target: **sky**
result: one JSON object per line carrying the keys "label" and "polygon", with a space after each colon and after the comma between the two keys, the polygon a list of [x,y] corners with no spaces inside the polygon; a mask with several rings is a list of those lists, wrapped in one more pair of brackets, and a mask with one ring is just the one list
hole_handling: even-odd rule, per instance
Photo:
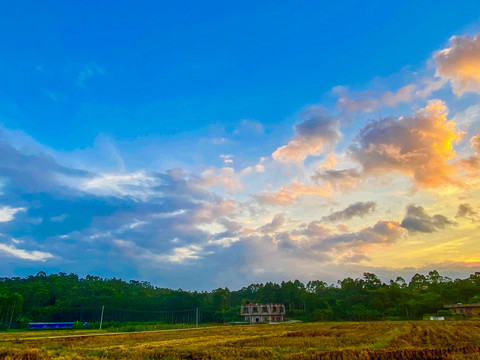
{"label": "sky", "polygon": [[150,281],[155,286],[189,290],[236,289],[257,282],[319,279],[331,284],[346,277],[360,278],[364,272],[374,272],[384,281],[434,270],[452,278],[463,277],[480,270],[480,3],[476,1],[351,1],[340,2],[318,1],[169,2],[165,1],[114,2],[17,1],[0,3],[0,151],[0,276],[28,276],[43,271]]}

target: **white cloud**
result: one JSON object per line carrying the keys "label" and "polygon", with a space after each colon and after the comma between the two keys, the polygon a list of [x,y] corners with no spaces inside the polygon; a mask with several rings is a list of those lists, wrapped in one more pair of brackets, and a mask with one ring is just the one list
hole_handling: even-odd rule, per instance
{"label": "white cloud", "polygon": [[16,248],[15,246],[6,244],[0,243],[0,251],[13,256],[20,259],[34,261],[40,261],[44,262],[46,259],[54,257],[51,253],[39,251],[30,251],[22,249]]}
{"label": "white cloud", "polygon": [[142,171],[132,172],[134,173],[119,174],[111,173],[101,174],[95,178],[86,180],[80,188],[84,191],[98,195],[129,196],[138,199],[145,199],[152,195],[152,187],[159,184],[159,179],[152,177]]}
{"label": "white cloud", "polygon": [[8,222],[14,219],[15,214],[20,211],[25,211],[26,209],[22,207],[18,208],[14,208],[7,206],[5,206],[0,208],[0,223],[3,222]]}

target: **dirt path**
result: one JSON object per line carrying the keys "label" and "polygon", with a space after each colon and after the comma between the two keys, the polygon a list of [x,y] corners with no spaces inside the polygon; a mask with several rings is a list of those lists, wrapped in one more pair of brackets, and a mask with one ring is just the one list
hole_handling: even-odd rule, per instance
{"label": "dirt path", "polygon": [[69,339],[76,338],[95,337],[106,336],[129,335],[136,334],[159,333],[165,332],[184,331],[203,330],[208,329],[223,328],[226,326],[210,326],[208,327],[201,327],[185,328],[177,329],[155,330],[146,331],[124,332],[98,333],[83,334],[77,335],[71,335],[49,336],[34,337],[18,338],[14,341],[27,341],[49,339]]}

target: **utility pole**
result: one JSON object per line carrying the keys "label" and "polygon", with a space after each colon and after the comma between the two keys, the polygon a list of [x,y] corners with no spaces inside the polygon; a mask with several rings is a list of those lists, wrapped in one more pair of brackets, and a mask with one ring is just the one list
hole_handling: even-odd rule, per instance
{"label": "utility pole", "polygon": [[199,310],[197,306],[196,311],[196,327],[198,327],[199,317]]}
{"label": "utility pole", "polygon": [[104,311],[104,305],[102,305],[102,310],[101,314],[100,325],[99,329],[101,330],[102,328],[103,319]]}
{"label": "utility pole", "polygon": [[13,316],[15,309],[15,303],[12,308],[12,311],[9,324],[9,330],[11,327]]}

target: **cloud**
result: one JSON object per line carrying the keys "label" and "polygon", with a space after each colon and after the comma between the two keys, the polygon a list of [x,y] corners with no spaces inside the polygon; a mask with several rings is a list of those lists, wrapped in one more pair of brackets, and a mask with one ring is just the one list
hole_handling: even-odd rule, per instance
{"label": "cloud", "polygon": [[[200,183],[206,179],[177,169],[161,172],[143,170],[119,173],[101,173],[87,172],[61,165],[54,156],[45,152],[35,151],[29,147],[14,148],[5,137],[0,137],[0,177],[2,184],[1,231],[30,246],[26,249],[13,242],[1,245],[0,252],[9,254],[0,264],[1,271],[17,266],[23,260],[44,261],[45,267],[54,271],[63,271],[67,263],[70,270],[82,273],[96,271],[104,274],[113,273],[131,277],[133,273],[152,280],[152,268],[164,270],[153,271],[160,280],[165,269],[194,266],[209,258],[210,263],[219,264],[223,259],[214,257],[237,240],[243,226],[234,219],[238,216],[238,203],[206,190]],[[195,281],[184,276],[182,283],[191,285],[204,275],[199,274]],[[164,281],[169,286],[177,286],[172,281],[172,273],[167,271],[170,277],[165,276]],[[38,242],[42,243],[42,251],[29,251]],[[227,171],[212,172],[217,176],[232,174]],[[150,269],[143,265],[148,257]]]}
{"label": "cloud", "polygon": [[8,222],[14,219],[15,214],[20,211],[25,211],[26,209],[22,207],[18,208],[13,208],[8,206],[4,206],[0,208],[0,223],[4,222]]}
{"label": "cloud", "polygon": [[[297,229],[291,231],[272,235],[275,243],[282,249],[288,251],[291,256],[305,259],[320,258],[331,263],[337,261],[358,262],[362,257],[364,261],[368,258],[365,254],[373,247],[380,246],[391,246],[406,235],[406,230],[400,226],[399,221],[385,220],[380,220],[375,225],[363,228],[354,232],[343,231],[345,227],[330,227],[323,224],[319,221],[314,221],[307,224],[303,224]],[[352,258],[352,254],[358,255]]]}
{"label": "cloud", "polygon": [[129,257],[134,257],[138,260],[160,263],[182,264],[201,259],[204,255],[208,255],[208,252],[205,252],[202,246],[194,245],[173,248],[168,254],[159,254],[145,248],[138,247],[134,242],[115,239],[113,243],[123,254]]}
{"label": "cloud", "polygon": [[335,212],[329,215],[322,218],[321,221],[328,221],[332,222],[352,219],[354,216],[362,217],[374,211],[376,206],[375,202],[370,201],[368,202],[358,202],[350,205],[344,209],[340,211]]}
{"label": "cloud", "polygon": [[423,82],[424,87],[420,89],[418,89],[415,93],[415,97],[423,98],[424,99],[428,97],[433,93],[443,88],[447,82],[448,81],[442,78],[438,78],[434,79],[426,78]]}
{"label": "cloud", "polygon": [[471,148],[475,151],[475,155],[460,159],[458,162],[459,166],[464,168],[468,171],[475,173],[476,170],[480,169],[480,132],[475,136],[473,136],[470,140]]}
{"label": "cloud", "polygon": [[120,196],[129,196],[136,199],[145,199],[148,197],[153,195],[152,189],[159,184],[160,179],[148,174],[142,170],[137,172],[129,173],[106,173],[87,179],[81,186],[83,190],[90,193],[99,195]]}
{"label": "cloud", "polygon": [[338,163],[336,154],[334,153],[332,153],[328,155],[324,162],[318,165],[317,168],[318,169],[331,169],[335,167]]}
{"label": "cloud", "polygon": [[431,216],[427,214],[423,207],[412,205],[408,205],[405,217],[401,222],[401,226],[411,232],[415,232],[430,233],[435,232],[448,226],[457,225],[456,223],[450,220],[444,216],[438,214]]}
{"label": "cloud", "polygon": [[383,106],[387,106],[394,107],[401,103],[407,103],[412,101],[414,93],[417,89],[417,86],[413,84],[409,84],[399,89],[395,92],[387,91],[376,95],[375,92],[366,92],[355,94],[356,93],[351,94],[345,93],[339,98],[337,105],[341,110],[345,110],[349,112],[371,112]]}
{"label": "cloud", "polygon": [[476,153],[476,155],[480,157],[480,131],[477,135],[472,137],[470,141],[470,142],[472,149],[474,149]]}
{"label": "cloud", "polygon": [[315,243],[322,241],[335,233],[335,228],[325,225],[320,221],[313,221],[309,223],[301,225],[301,229],[293,230],[292,233],[293,237],[304,236],[309,240]]}
{"label": "cloud", "polygon": [[295,134],[288,144],[277,149],[272,155],[275,160],[285,162],[289,162],[302,163],[308,155],[316,156],[320,155],[326,151],[330,150],[340,140],[341,136],[339,130],[339,123],[337,119],[327,114],[325,110],[319,107],[312,107],[301,114],[302,122],[294,126]]}
{"label": "cloud", "polygon": [[264,135],[265,131],[264,125],[260,122],[246,119],[243,119],[238,126],[234,129],[233,133],[237,135],[244,134],[253,135],[257,136]]}
{"label": "cloud", "polygon": [[345,95],[338,99],[337,106],[342,112],[345,111],[354,113],[359,112],[372,112],[378,109],[380,104],[378,100],[373,98],[359,97],[353,97]]}
{"label": "cloud", "polygon": [[68,183],[89,178],[94,175],[86,171],[71,168],[61,165],[49,154],[31,148],[25,147],[20,150],[10,144],[4,135],[0,130],[0,176],[4,181],[3,191],[8,193],[13,197],[19,199],[27,193],[34,193],[54,191],[59,192],[65,191],[69,187]]}
{"label": "cloud", "polygon": [[467,203],[462,203],[464,204],[459,204],[457,210],[456,218],[467,218],[473,221],[476,221],[478,213],[475,211],[471,205]]}
{"label": "cloud", "polygon": [[450,47],[437,51],[434,55],[434,59],[436,63],[436,74],[441,77],[450,81],[454,93],[459,97],[468,91],[480,93],[480,33],[472,37],[467,35],[463,36],[454,36],[450,38]]}
{"label": "cloud", "polygon": [[260,204],[265,205],[277,206],[280,205],[288,205],[292,203],[301,195],[309,195],[328,196],[331,194],[331,190],[328,186],[324,187],[310,186],[300,182],[293,180],[288,187],[283,187],[279,190],[275,192],[265,192],[258,194],[254,195],[254,197]]}
{"label": "cloud", "polygon": [[447,109],[443,102],[436,100],[429,102],[428,106],[410,117],[401,117],[397,120],[390,118],[372,122],[362,129],[352,145],[348,149],[350,156],[362,165],[364,175],[379,175],[383,176],[391,172],[402,173],[412,178],[416,187],[425,188],[431,188],[449,184],[461,185],[456,176],[456,168],[448,162],[456,156],[452,145],[463,137],[463,133],[455,130],[455,124],[447,119]]}
{"label": "cloud", "polygon": [[234,169],[230,167],[224,167],[219,169],[212,167],[210,167],[202,173],[196,183],[200,186],[205,187],[210,187],[215,185],[219,185],[226,189],[230,194],[237,190],[241,190],[243,186],[239,179],[241,177],[237,174],[236,174]]}
{"label": "cloud", "polygon": [[281,227],[284,225],[286,220],[284,215],[282,214],[279,214],[275,215],[271,222],[264,225],[257,229],[257,231],[261,232],[266,234],[275,232]]}
{"label": "cloud", "polygon": [[388,91],[383,94],[380,98],[380,102],[385,105],[393,107],[401,103],[407,103],[411,101],[414,93],[417,88],[417,86],[413,84],[409,84],[401,88],[394,93]]}
{"label": "cloud", "polygon": [[379,110],[382,106],[395,107],[403,103],[409,103],[418,98],[425,99],[434,92],[442,88],[446,82],[444,79],[433,79],[427,78],[417,84],[409,84],[400,88],[394,92],[389,91],[381,92],[375,91],[353,92],[345,87],[337,87],[331,92],[335,95],[340,95],[337,103],[337,107],[341,112],[354,113],[366,112],[367,113]]}
{"label": "cloud", "polygon": [[92,63],[86,67],[81,71],[77,77],[76,81],[76,85],[82,88],[86,88],[87,86],[87,80],[95,76],[96,75],[103,75],[106,73],[105,72],[101,67],[94,63]]}
{"label": "cloud", "polygon": [[336,170],[330,169],[320,169],[316,170],[312,178],[316,183],[324,182],[333,189],[337,190],[344,191],[351,189],[359,184],[363,181],[362,174],[356,169],[353,168],[349,169]]}
{"label": "cloud", "polygon": [[[298,258],[320,258],[327,262],[338,261],[358,262],[372,247],[379,246],[391,246],[399,240],[406,236],[407,231],[401,227],[399,221],[387,220],[379,220],[375,225],[363,228],[354,232],[345,231],[345,227],[342,226],[332,227],[324,225],[321,221],[313,221],[307,224],[301,224],[297,229],[276,233],[270,233],[270,237],[263,241],[271,241],[276,244],[279,250],[286,251],[292,256]],[[352,254],[358,255],[352,258]]]}
{"label": "cloud", "polygon": [[373,226],[364,228],[356,232],[338,235],[327,238],[316,246],[319,248],[334,248],[338,247],[343,250],[348,249],[357,249],[360,251],[364,251],[368,249],[370,245],[391,245],[403,237],[405,233],[403,229],[397,221],[384,220],[380,220]]}
{"label": "cloud", "polygon": [[54,257],[50,252],[34,251],[29,251],[22,249],[16,248],[15,246],[6,244],[0,243],[0,253],[2,252],[19,259],[26,260],[35,261],[39,261],[43,262],[47,259]]}
{"label": "cloud", "polygon": [[224,163],[227,164],[232,164],[233,162],[233,158],[234,156],[230,154],[222,154],[221,153],[220,158],[223,159]]}

